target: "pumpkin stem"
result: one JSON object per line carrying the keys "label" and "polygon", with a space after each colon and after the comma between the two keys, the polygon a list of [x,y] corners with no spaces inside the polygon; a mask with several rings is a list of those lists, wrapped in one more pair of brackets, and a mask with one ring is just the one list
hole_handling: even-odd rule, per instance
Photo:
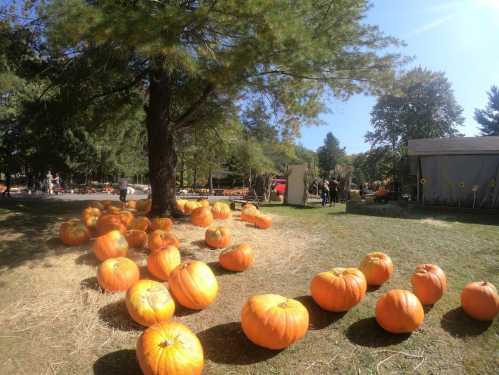
{"label": "pumpkin stem", "polygon": [[165,348],[173,344],[172,340],[166,339],[164,341],[159,344],[159,345],[161,348]]}
{"label": "pumpkin stem", "polygon": [[288,300],[287,300],[283,302],[278,305],[278,307],[283,308],[287,308],[288,306]]}

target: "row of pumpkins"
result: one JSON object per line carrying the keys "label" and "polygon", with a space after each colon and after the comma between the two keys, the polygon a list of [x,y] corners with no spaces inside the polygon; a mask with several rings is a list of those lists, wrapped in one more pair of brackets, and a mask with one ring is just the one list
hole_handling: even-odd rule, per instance
{"label": "row of pumpkins", "polygon": [[[90,207],[84,210],[83,223],[72,220],[61,225],[61,239],[68,245],[85,243],[93,232],[98,234],[92,249],[101,263],[97,272],[97,278],[102,288],[108,291],[126,291],[125,303],[131,318],[142,326],[148,327],[138,339],[136,352],[140,367],[145,375],[201,374],[204,364],[203,349],[197,336],[185,325],[171,320],[175,310],[175,304],[170,293],[181,306],[200,311],[213,303],[218,293],[218,282],[210,267],[201,261],[192,260],[181,263],[178,240],[171,231],[173,222],[168,218],[148,219],[144,216],[134,217],[132,211],[147,213],[148,202],[131,204],[126,211],[116,208],[106,201],[101,207]],[[241,325],[244,333],[254,344],[270,349],[284,349],[300,339],[306,334],[309,324],[309,312],[299,301],[274,294],[251,296],[241,310]],[[310,282],[311,297],[322,309],[333,312],[346,312],[360,302],[365,295],[368,285],[379,286],[388,281],[393,272],[393,264],[389,256],[381,252],[374,252],[366,255],[358,268],[337,268],[317,274]],[[393,289],[379,298],[375,307],[376,321],[387,331],[393,333],[407,333],[416,330],[424,320],[423,305],[435,304],[447,289],[446,277],[441,268],[431,264],[417,265],[411,280],[413,291]],[[492,320],[499,311],[499,298],[494,286],[487,282],[471,282],[461,292],[462,307],[467,314],[478,320]],[[214,219],[229,219],[232,215],[230,209],[225,203],[215,203],[211,208],[208,202],[178,201],[177,209],[187,215],[191,213],[191,223],[201,226],[209,226]],[[254,252],[248,244],[241,244],[221,251],[219,260],[221,267],[233,271],[243,271],[254,262]],[[125,257],[128,247],[144,247],[148,241],[150,253],[147,259],[147,269],[157,279],[168,282],[168,287],[163,283],[151,280],[139,280],[139,269],[133,261]],[[213,248],[226,248],[232,240],[227,227],[209,227],[205,235],[206,244]],[[268,224],[258,226],[265,228],[271,226],[271,219],[249,204],[241,212],[241,219],[256,224],[258,217]],[[112,220],[106,216],[120,217]]]}

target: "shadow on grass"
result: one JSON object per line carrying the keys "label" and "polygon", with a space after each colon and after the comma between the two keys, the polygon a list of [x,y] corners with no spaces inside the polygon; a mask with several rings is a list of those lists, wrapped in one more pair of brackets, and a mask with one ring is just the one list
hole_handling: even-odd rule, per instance
{"label": "shadow on grass", "polygon": [[191,242],[192,245],[196,246],[201,249],[210,250],[211,250],[209,246],[206,243],[204,239],[202,240],[196,240]]}
{"label": "shadow on grass", "polygon": [[234,364],[245,365],[264,361],[277,355],[281,352],[279,351],[274,351],[257,346],[247,339],[242,330],[239,322],[232,322],[215,326],[198,333],[197,335],[202,344],[206,358],[216,363],[223,364]]}
{"label": "shadow on grass", "polygon": [[327,327],[345,316],[346,312],[337,313],[325,311],[316,304],[312,297],[308,295],[302,296],[293,298],[302,303],[307,309],[309,313],[309,330],[319,330]]}
{"label": "shadow on grass", "polygon": [[216,276],[220,276],[234,274],[239,273],[237,272],[233,272],[222,268],[218,261],[212,261],[207,264],[211,269]]}
{"label": "shadow on grass", "polygon": [[95,277],[90,277],[85,279],[80,282],[80,288],[83,289],[89,289],[98,291],[102,291],[102,290],[99,285],[96,277],[94,276]]}
{"label": "shadow on grass", "polygon": [[378,325],[375,318],[366,318],[358,321],[349,326],[346,332],[346,335],[349,341],[357,345],[376,348],[377,347],[383,347],[398,344],[406,340],[410,337],[410,334],[392,334],[386,331]]}
{"label": "shadow on grass", "polygon": [[450,334],[455,337],[461,338],[473,336],[477,336],[485,332],[492,325],[492,321],[481,321],[473,319],[467,315],[461,307],[459,307],[449,311],[445,314],[443,316],[441,320],[441,327]]}
{"label": "shadow on grass", "polygon": [[95,266],[99,265],[99,262],[94,253],[90,252],[86,252],[75,259],[75,263],[79,265],[84,265]]}
{"label": "shadow on grass", "polygon": [[133,321],[129,315],[125,304],[124,300],[120,300],[109,304],[101,308],[98,312],[99,318],[112,328],[127,332],[130,331],[142,331],[144,328]]}
{"label": "shadow on grass", "polygon": [[136,358],[136,354],[135,350],[129,350],[126,349],[106,354],[98,359],[93,366],[93,371],[94,375],[141,375],[142,373]]}

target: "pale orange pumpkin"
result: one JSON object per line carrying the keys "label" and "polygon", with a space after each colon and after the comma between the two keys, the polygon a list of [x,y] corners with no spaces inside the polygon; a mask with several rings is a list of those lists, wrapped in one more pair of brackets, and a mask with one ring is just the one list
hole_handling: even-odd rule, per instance
{"label": "pale orange pumpkin", "polygon": [[148,241],[150,251],[153,252],[163,249],[168,246],[171,245],[179,248],[180,243],[176,236],[172,233],[161,230],[154,230],[149,237],[149,243]]}
{"label": "pale orange pumpkin", "polygon": [[254,222],[257,227],[261,229],[267,229],[271,227],[272,225],[272,219],[269,215],[265,215],[260,213],[260,214],[255,216],[254,218]]}
{"label": "pale orange pumpkin", "polygon": [[206,199],[198,199],[197,204],[198,202],[199,207],[201,207],[210,208],[210,204],[208,200]]}
{"label": "pale orange pumpkin", "polygon": [[129,200],[128,202],[127,200],[126,207],[132,209],[136,209],[137,207],[137,202],[134,200]]}
{"label": "pale orange pumpkin", "polygon": [[91,206],[84,209],[82,215],[82,219],[84,220],[89,217],[100,217],[102,213],[100,209],[95,207],[91,207]]}
{"label": "pale orange pumpkin", "polygon": [[147,268],[150,273],[155,277],[161,280],[166,281],[169,277],[172,271],[180,264],[181,260],[180,252],[177,247],[173,246],[166,246],[165,248],[150,254],[147,259]]}
{"label": "pale orange pumpkin", "polygon": [[180,199],[176,200],[176,207],[177,211],[183,214],[185,214],[185,208],[184,210],[185,205],[187,202],[187,200],[183,199]]}
{"label": "pale orange pumpkin", "polygon": [[391,258],[387,255],[381,252],[373,252],[366,255],[362,261],[359,268],[364,274],[368,285],[373,285],[377,286],[382,284],[388,280],[393,272],[394,267]]}
{"label": "pale orange pumpkin", "polygon": [[220,254],[219,258],[219,262],[221,266],[225,269],[232,271],[240,272],[245,270],[253,264],[254,260],[254,253],[251,247],[247,243],[243,243],[225,250]]}
{"label": "pale orange pumpkin", "polygon": [[230,207],[226,203],[220,202],[215,202],[211,209],[214,217],[214,218],[220,220],[230,219],[232,217],[232,213]]}
{"label": "pale orange pumpkin", "polygon": [[173,225],[173,221],[169,218],[161,217],[163,218],[153,218],[151,221],[151,230],[157,230],[170,231]]}
{"label": "pale orange pumpkin", "polygon": [[125,236],[128,243],[129,247],[134,248],[144,248],[147,243],[147,241],[148,237],[146,232],[142,230],[131,229],[126,232]]}
{"label": "pale orange pumpkin", "polygon": [[117,207],[113,205],[112,206],[108,206],[105,212],[108,214],[115,215],[119,215],[119,213],[123,210],[119,207]]}
{"label": "pale orange pumpkin", "polygon": [[130,226],[134,219],[134,216],[132,212],[127,210],[123,210],[119,212],[119,215],[122,222],[125,226],[127,228]]}
{"label": "pale orange pumpkin", "polygon": [[184,205],[184,214],[186,215],[190,215],[196,208],[200,207],[199,203],[195,201],[189,200]]}
{"label": "pale orange pumpkin", "polygon": [[243,222],[244,221],[251,223],[255,223],[256,218],[260,213],[260,211],[254,206],[250,204],[245,206],[244,206],[241,211],[240,218]]}
{"label": "pale orange pumpkin", "polygon": [[120,231],[114,230],[107,233],[96,238],[93,246],[93,250],[96,256],[100,261],[104,261],[109,258],[124,257],[127,255],[128,249],[128,243],[126,239]]}
{"label": "pale orange pumpkin", "polygon": [[423,307],[416,295],[406,290],[393,289],[388,292],[379,298],[376,305],[376,320],[382,328],[391,333],[409,333],[415,331],[422,323],[424,319],[424,312]]}
{"label": "pale orange pumpkin", "polygon": [[213,221],[214,220],[213,215],[210,209],[211,208],[203,207],[198,207],[192,212],[191,217],[191,223],[194,225],[202,227],[208,227]]}
{"label": "pale orange pumpkin", "polygon": [[151,223],[149,219],[144,216],[140,216],[135,218],[134,219],[130,225],[129,229],[133,229],[140,230],[147,232],[149,231],[151,227]]}
{"label": "pale orange pumpkin", "polygon": [[461,292],[461,305],[466,314],[475,319],[485,321],[493,320],[499,312],[499,298],[496,287],[492,283],[484,281],[477,282],[469,282]]}
{"label": "pale orange pumpkin", "polygon": [[78,219],[71,219],[61,224],[59,231],[59,236],[61,240],[65,245],[72,246],[76,246],[81,245],[89,241],[90,237],[90,233],[86,226]]}
{"label": "pale orange pumpkin", "polygon": [[439,266],[431,264],[421,264],[416,266],[416,269],[411,278],[411,283],[413,287],[413,292],[419,299],[423,305],[431,305],[435,303],[440,299],[447,288],[447,283],[445,274]]}
{"label": "pale orange pumpkin", "polygon": [[139,281],[140,274],[137,265],[130,259],[123,257],[119,257],[115,258],[109,258],[100,264],[97,273],[97,279],[99,284],[104,290],[112,292],[125,291]]}
{"label": "pale orange pumpkin", "polygon": [[222,226],[217,227],[211,227],[206,230],[205,235],[205,240],[209,247],[214,248],[222,248],[226,247],[230,244],[231,240],[231,234],[229,228]]}
{"label": "pale orange pumpkin", "polygon": [[96,226],[97,232],[101,235],[113,230],[117,230],[123,233],[125,233],[127,229],[123,223],[121,219],[120,215],[114,214],[104,214],[99,217]]}

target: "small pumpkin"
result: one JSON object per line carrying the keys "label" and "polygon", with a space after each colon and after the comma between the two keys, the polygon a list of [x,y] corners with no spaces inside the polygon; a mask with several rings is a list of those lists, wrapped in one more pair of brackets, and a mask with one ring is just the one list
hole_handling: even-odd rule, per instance
{"label": "small pumpkin", "polygon": [[130,229],[141,230],[147,232],[149,231],[151,227],[151,223],[149,219],[147,217],[143,216],[139,216],[139,217],[134,218],[129,227]]}
{"label": "small pumpkin", "polygon": [[96,229],[97,229],[97,225],[99,217],[97,216],[87,216],[83,218],[83,222],[86,227],[92,232],[90,233],[95,233]]}
{"label": "small pumpkin", "polygon": [[71,219],[61,224],[59,231],[59,236],[61,240],[65,245],[72,246],[78,246],[83,244],[89,241],[90,237],[90,233],[86,226],[80,220],[76,219]]}
{"label": "small pumpkin", "polygon": [[128,289],[125,301],[128,312],[134,321],[143,326],[148,327],[152,325],[170,320],[174,313],[175,309],[175,304],[166,286],[162,283],[151,280],[140,280]]}
{"label": "small pumpkin", "polygon": [[409,333],[415,331],[422,323],[424,319],[424,312],[422,304],[414,294],[407,290],[393,289],[388,292],[379,298],[376,305],[376,320],[382,328],[391,333]]}
{"label": "small pumpkin", "polygon": [[241,323],[242,329],[248,339],[257,345],[270,349],[276,350],[283,349],[289,346],[304,337],[307,332],[309,324],[309,315],[307,309],[299,301],[274,294],[264,294],[250,297],[243,307],[241,315]]}
{"label": "small pumpkin", "polygon": [[127,229],[123,223],[120,216],[116,214],[103,214],[98,220],[96,226],[97,232],[101,235],[113,230],[117,230],[123,233],[125,233]]}
{"label": "small pumpkin", "polygon": [[413,292],[419,299],[423,305],[431,305],[435,303],[440,299],[447,288],[447,283],[445,274],[441,268],[436,265],[430,264],[421,264],[416,266],[416,269],[411,278],[411,283],[413,287]]}
{"label": "small pumpkin", "polygon": [[199,207],[211,208],[210,207],[210,205],[209,200],[205,199],[198,199],[197,202]]}
{"label": "small pumpkin", "polygon": [[254,222],[255,224],[258,228],[263,229],[267,229],[271,227],[272,225],[272,218],[268,215],[260,214],[256,216],[255,215]]}
{"label": "small pumpkin", "polygon": [[251,247],[247,243],[243,243],[225,250],[220,254],[219,258],[219,262],[221,266],[225,269],[232,271],[240,272],[245,270],[253,264],[254,260],[254,253]]}
{"label": "small pumpkin", "polygon": [[327,272],[322,272],[316,275],[312,280],[310,286],[311,295],[315,302],[323,309],[328,311],[339,312],[347,311],[360,302],[365,296],[367,288],[366,280],[364,275],[358,268],[334,268]]}
{"label": "small pumpkin", "polygon": [[184,214],[186,215],[190,215],[194,210],[200,206],[198,202],[190,200],[184,204]]}
{"label": "small pumpkin", "polygon": [[213,215],[215,219],[222,220],[230,219],[232,217],[232,213],[230,207],[226,203],[220,202],[215,202],[211,209]]}
{"label": "small pumpkin", "polygon": [[191,217],[191,223],[194,225],[202,227],[208,227],[213,221],[214,220],[213,215],[210,209],[211,208],[203,207],[198,207],[192,212]]}
{"label": "small pumpkin", "polygon": [[82,219],[84,219],[88,217],[100,217],[102,213],[100,209],[95,207],[91,207],[91,206],[84,209],[82,215]]}
{"label": "small pumpkin", "polygon": [[361,263],[359,269],[364,273],[368,285],[373,285],[377,286],[382,284],[388,280],[392,274],[394,269],[392,261],[390,257],[384,253],[380,252],[371,252],[365,256]]}
{"label": "small pumpkin", "polygon": [[215,301],[218,291],[218,283],[216,278],[209,266],[203,262],[193,260],[180,263],[170,274],[168,281],[169,286],[172,293],[175,298],[182,306],[195,310],[200,310],[205,308]]}
{"label": "small pumpkin", "polygon": [[245,206],[244,206],[241,211],[240,218],[243,222],[244,221],[251,223],[255,223],[256,217],[259,215],[260,211],[254,206],[250,204]]}
{"label": "small pumpkin", "polygon": [[179,240],[177,238],[173,233],[160,230],[154,230],[149,237],[149,248],[151,252],[154,252],[163,249],[168,246],[171,245],[179,248],[180,246]]}
{"label": "small pumpkin", "polygon": [[97,279],[100,286],[105,290],[111,292],[126,291],[138,281],[140,276],[138,267],[135,262],[125,257],[119,257],[115,258],[109,258],[100,264],[97,273]]}
{"label": "small pumpkin", "polygon": [[140,248],[138,249],[145,247],[148,237],[146,232],[141,230],[131,229],[126,232],[125,236],[128,243],[129,247],[134,248]]}
{"label": "small pumpkin", "polygon": [[202,345],[197,337],[191,330],[181,323],[172,321],[152,325],[143,332],[137,341],[136,354],[139,365],[144,375],[201,375],[204,364],[204,358]]}
{"label": "small pumpkin", "polygon": [[151,221],[151,230],[157,230],[170,231],[173,225],[173,221],[169,218],[165,218],[164,217],[160,218],[153,218]]}
{"label": "small pumpkin", "polygon": [[187,201],[188,200],[183,199],[179,199],[177,200],[176,201],[176,207],[177,211],[183,214],[185,214],[185,212],[184,207]]}
{"label": "small pumpkin", "polygon": [[137,207],[137,202],[134,200],[129,200],[128,202],[127,200],[126,207],[132,209],[136,209]]}
{"label": "small pumpkin", "polygon": [[135,202],[135,209],[137,209],[139,211],[145,211],[147,207],[148,199],[140,199]]}
{"label": "small pumpkin", "polygon": [[461,293],[461,305],[466,314],[475,319],[485,321],[492,321],[499,312],[499,298],[496,287],[492,283],[484,281],[480,281],[478,282],[469,282],[464,288]]}
{"label": "small pumpkin", "polygon": [[108,206],[105,213],[115,215],[119,215],[121,211],[121,208],[114,206]]}
{"label": "small pumpkin", "polygon": [[93,250],[96,256],[100,261],[104,261],[109,258],[124,257],[127,255],[128,249],[128,243],[126,239],[120,231],[114,230],[107,233],[96,238],[93,246]]}
{"label": "small pumpkin", "polygon": [[150,273],[156,278],[164,281],[168,280],[171,273],[181,262],[181,258],[180,253],[177,247],[173,246],[166,246],[165,248],[157,251],[149,255],[147,259],[147,268]]}
{"label": "small pumpkin", "polygon": [[231,240],[231,234],[229,228],[222,226],[217,227],[211,227],[206,230],[205,235],[205,240],[210,248],[222,248],[226,247],[230,244]]}
{"label": "small pumpkin", "polygon": [[126,228],[127,228],[130,226],[134,219],[134,216],[132,212],[125,210],[123,210],[119,212],[120,219]]}

